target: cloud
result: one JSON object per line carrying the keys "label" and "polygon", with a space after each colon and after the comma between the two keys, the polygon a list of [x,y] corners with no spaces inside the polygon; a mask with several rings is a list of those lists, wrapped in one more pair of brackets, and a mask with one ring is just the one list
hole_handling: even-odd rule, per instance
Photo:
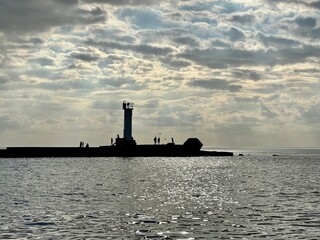
{"label": "cloud", "polygon": [[117,101],[110,101],[106,102],[106,101],[97,100],[93,102],[92,101],[91,107],[95,109],[104,109],[104,110],[108,109],[113,110],[118,110],[119,108],[119,102]]}
{"label": "cloud", "polygon": [[148,55],[166,55],[172,52],[173,50],[172,48],[168,47],[159,47],[147,44],[139,44],[137,45],[120,43],[116,42],[87,40],[85,43],[89,45],[98,47],[103,49],[104,50],[111,49],[109,50],[114,50],[114,49],[126,51],[129,50],[138,53]]}
{"label": "cloud", "polygon": [[71,52],[71,57],[75,59],[76,59],[87,62],[97,61],[100,57],[96,54],[92,53],[90,53],[74,52],[72,54]]}
{"label": "cloud", "polygon": [[232,27],[228,30],[227,34],[229,37],[231,41],[237,41],[244,40],[245,36],[244,32],[238,28],[234,27]]}
{"label": "cloud", "polygon": [[309,3],[309,6],[313,7],[317,9],[320,9],[320,1],[315,1],[311,3]]}
{"label": "cloud", "polygon": [[160,103],[159,99],[150,99],[142,103],[140,103],[138,107],[141,108],[146,108],[155,109],[159,107],[159,101]]}
{"label": "cloud", "polygon": [[87,3],[97,3],[113,5],[118,6],[126,6],[124,5],[132,6],[149,5],[153,5],[151,4],[159,3],[155,0],[82,0],[82,2]]}
{"label": "cloud", "polygon": [[117,78],[106,78],[99,80],[100,86],[107,85],[115,87],[121,87],[125,85],[133,85],[137,82],[134,79],[130,78],[119,77]]}
{"label": "cloud", "polygon": [[7,76],[0,75],[0,84],[4,84],[8,82],[9,82],[9,80]]}
{"label": "cloud", "polygon": [[50,66],[54,64],[54,60],[50,58],[42,57],[44,58],[34,58],[29,60],[30,63],[34,63],[39,65],[42,66]]}
{"label": "cloud", "polygon": [[301,44],[301,43],[295,40],[290,39],[282,37],[270,36],[266,35],[262,33],[261,33],[258,35],[263,44],[267,47],[272,46],[276,47],[287,48],[290,46],[297,46]]}
{"label": "cloud", "polygon": [[88,24],[92,24],[106,21],[107,20],[107,16],[105,11],[98,7],[94,7],[96,8],[88,9],[78,9],[74,12],[77,16],[76,20],[75,18],[75,23]]}
{"label": "cloud", "polygon": [[308,121],[310,123],[319,123],[320,115],[320,102],[317,102],[313,104],[312,105],[305,109],[301,109],[300,112],[300,116],[304,119]]}
{"label": "cloud", "polygon": [[191,47],[195,47],[199,46],[199,41],[192,36],[181,36],[183,37],[178,37],[173,39],[174,42],[180,45],[186,45]]}
{"label": "cloud", "polygon": [[2,132],[12,129],[16,129],[21,127],[20,123],[18,122],[12,117],[8,115],[2,115],[4,116],[0,116],[0,129]]}
{"label": "cloud", "polygon": [[241,85],[233,84],[233,82],[219,79],[212,79],[208,80],[195,80],[188,82],[189,86],[196,87],[198,87],[210,90],[221,90],[225,91],[236,92],[240,91],[242,87]]}
{"label": "cloud", "polygon": [[93,88],[94,88],[94,86],[90,81],[84,80],[59,80],[48,82],[44,82],[34,85],[39,88],[46,89],[54,91],[57,90],[61,90],[65,91],[79,89],[89,90]]}
{"label": "cloud", "polygon": [[309,35],[312,37],[310,38],[319,39],[320,37],[320,28],[316,28],[318,29],[313,29]]}
{"label": "cloud", "polygon": [[182,68],[187,67],[191,65],[191,62],[189,61],[178,59],[173,58],[175,57],[169,56],[168,57],[160,58],[160,60],[163,64],[169,68],[179,69]]}
{"label": "cloud", "polygon": [[0,3],[0,32],[16,33],[14,32],[22,33],[44,31],[54,27],[72,24],[80,24],[78,23],[86,24],[93,23],[105,20],[105,15],[98,7],[90,10],[80,9],[78,7],[78,1],[72,0],[68,1],[58,0],[48,0],[44,1],[38,0],[26,0],[22,1],[2,0]]}
{"label": "cloud", "polygon": [[287,48],[275,50],[272,49],[268,50],[249,50],[231,49],[233,48],[225,49],[210,48],[208,49],[199,49],[195,48],[190,50],[186,50],[183,54],[178,54],[179,57],[187,59],[201,65],[216,69],[221,69],[226,68],[230,66],[260,66],[264,65],[268,66],[281,65],[285,65],[303,62],[305,62],[307,58],[319,56],[320,52],[320,48],[315,47],[311,46],[301,46],[296,48]]}
{"label": "cloud", "polygon": [[256,19],[255,15],[249,14],[244,14],[242,15],[234,15],[232,16],[231,21],[236,22],[243,24],[250,24],[254,23]]}
{"label": "cloud", "polygon": [[224,48],[224,49],[211,48],[205,49],[199,49],[195,48],[190,50],[186,50],[184,53],[178,54],[179,57],[187,59],[196,63],[200,65],[206,66],[210,68],[219,69],[227,68],[229,66],[240,66],[245,65],[243,66],[250,65],[252,66],[257,65],[271,65],[274,61],[270,59],[269,53],[261,50],[255,51],[233,49],[229,48],[229,49]]}
{"label": "cloud", "polygon": [[260,105],[261,115],[267,118],[274,118],[278,116],[275,112],[271,111],[262,101],[260,101]]}
{"label": "cloud", "polygon": [[309,28],[313,28],[315,27],[317,22],[315,18],[311,17],[307,17],[299,16],[294,19],[294,22],[300,26],[300,27]]}
{"label": "cloud", "polygon": [[250,72],[249,75],[249,79],[256,81],[261,79],[261,75],[259,73],[255,72]]}
{"label": "cloud", "polygon": [[306,7],[318,9],[320,9],[320,1],[311,1],[311,2],[308,0],[290,0],[292,1],[284,0],[265,0],[266,2],[276,4],[282,3],[286,4],[303,5]]}

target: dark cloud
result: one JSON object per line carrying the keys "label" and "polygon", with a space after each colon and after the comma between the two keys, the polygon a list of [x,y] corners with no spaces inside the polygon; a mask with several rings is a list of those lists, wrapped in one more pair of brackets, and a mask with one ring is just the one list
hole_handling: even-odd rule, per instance
{"label": "dark cloud", "polygon": [[185,37],[178,37],[173,39],[173,42],[184,45],[187,45],[191,47],[195,47],[199,46],[199,41],[193,37],[187,36]]}
{"label": "dark cloud", "polygon": [[276,50],[259,50],[255,51],[234,49],[218,49],[214,48],[204,49],[197,49],[187,50],[183,53],[178,55],[179,57],[187,59],[192,61],[200,65],[206,66],[210,68],[227,68],[231,66],[257,66],[261,65],[265,66],[284,65],[292,64],[301,62],[305,62],[307,58],[312,57],[318,57],[320,54],[320,49],[316,47],[310,46],[302,46],[295,48],[288,48]]}
{"label": "dark cloud", "polygon": [[0,47],[0,69],[4,67],[8,59],[6,51],[3,50],[2,52],[1,48],[1,44]]}
{"label": "dark cloud", "polygon": [[317,23],[315,18],[311,17],[306,17],[300,16],[294,19],[295,24],[296,23],[301,27],[310,28],[314,28],[316,26],[316,22]]}
{"label": "dark cloud", "polygon": [[26,0],[22,1],[4,0],[0,0],[0,31],[5,32],[17,32],[21,33],[39,31],[43,31],[55,26],[61,26],[69,24],[75,24],[82,23],[87,24],[105,20],[104,13],[97,8],[90,10],[82,10],[78,9],[78,1],[73,0],[69,1],[63,0],[48,0],[44,1],[40,0]]}
{"label": "dark cloud", "polygon": [[231,41],[239,41],[244,40],[245,36],[244,32],[240,29],[235,27],[231,27],[226,34],[228,35]]}
{"label": "dark cloud", "polygon": [[113,5],[118,6],[128,5],[131,6],[147,5],[151,5],[159,2],[155,0],[81,0],[82,2],[87,3],[97,3]]}
{"label": "dark cloud", "polygon": [[320,9],[320,1],[316,1],[311,3],[308,5],[317,9]]}
{"label": "dark cloud", "polygon": [[309,36],[315,39],[319,39],[320,37],[320,28],[316,28],[318,29],[313,29],[309,35],[311,35]]}
{"label": "dark cloud", "polygon": [[241,90],[242,86],[241,85],[233,84],[233,82],[219,79],[211,79],[209,80],[194,80],[189,82],[188,85],[194,87],[198,87],[206,89],[217,90],[221,90],[233,92],[237,92]]}
{"label": "dark cloud", "polygon": [[87,62],[97,61],[100,57],[95,54],[91,53],[83,53],[79,52],[75,52],[71,54],[71,56],[72,58]]}
{"label": "dark cloud", "polygon": [[116,42],[100,41],[99,41],[90,40],[86,41],[86,44],[99,47],[105,49],[114,49],[126,51],[128,50],[142,54],[151,55],[168,55],[166,54],[173,52],[172,48],[166,47],[158,47],[146,44],[135,45],[129,44],[125,44]]}
{"label": "dark cloud", "polygon": [[261,75],[259,73],[255,72],[250,72],[249,75],[249,79],[256,81],[261,79]]}
{"label": "dark cloud", "polygon": [[178,69],[190,66],[191,64],[191,62],[189,61],[178,59],[173,58],[175,57],[169,56],[168,57],[160,58],[160,61],[165,65],[172,68]]}
{"label": "dark cloud", "polygon": [[299,42],[291,39],[280,37],[269,36],[261,33],[258,35],[263,44],[268,47],[268,46],[285,47],[291,46],[298,45],[301,43]]}
{"label": "dark cloud", "polygon": [[9,78],[8,80],[7,76],[1,76],[0,74],[0,84],[4,84],[9,82]]}
{"label": "dark cloud", "polygon": [[220,39],[215,39],[211,41],[211,45],[214,47],[220,47],[225,48],[230,47],[230,44]]}
{"label": "dark cloud", "polygon": [[232,74],[236,79],[240,79],[238,78],[245,80],[249,80],[247,79],[257,81],[261,79],[261,75],[260,73],[248,70],[235,70],[237,71],[233,71]]}
{"label": "dark cloud", "polygon": [[77,16],[78,16],[76,20],[77,20],[77,22],[85,24],[91,24],[95,23],[102,22],[106,21],[107,17],[105,11],[98,7],[97,7],[90,10],[82,9],[78,9],[76,12]]}
{"label": "dark cloud", "polygon": [[178,56],[192,61],[200,65],[206,66],[210,68],[214,68],[219,69],[226,68],[231,65],[231,66],[260,65],[271,64],[274,62],[270,60],[272,59],[264,58],[264,55],[269,55],[262,50],[253,52],[253,51],[242,50],[234,49],[222,49],[210,48],[208,49],[198,49],[186,50],[185,53],[179,54]]}
{"label": "dark cloud", "polygon": [[314,68],[311,68],[307,69],[295,69],[292,71],[299,74],[300,73],[310,73],[314,74],[316,73],[320,73],[320,69]]}
{"label": "dark cloud", "polygon": [[198,23],[198,22],[202,23],[206,23],[210,25],[215,26],[217,25],[217,20],[209,17],[196,17],[198,16],[194,17],[191,20],[192,23]]}
{"label": "dark cloud", "polygon": [[308,0],[289,0],[291,1],[287,0],[265,0],[266,2],[275,4],[282,3],[288,4],[303,5],[307,7],[318,9],[320,9],[320,1],[311,1],[311,2]]}
{"label": "dark cloud", "polygon": [[231,21],[240,23],[241,24],[250,24],[255,23],[253,22],[257,19],[256,18],[254,15],[250,14],[244,14],[242,15],[233,15],[231,19]]}

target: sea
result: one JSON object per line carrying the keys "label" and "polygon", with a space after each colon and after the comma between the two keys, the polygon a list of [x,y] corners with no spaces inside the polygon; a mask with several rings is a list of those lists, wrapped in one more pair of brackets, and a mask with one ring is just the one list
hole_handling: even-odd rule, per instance
{"label": "sea", "polygon": [[60,158],[0,159],[0,239],[320,239],[320,149],[234,149],[235,157],[158,157],[148,158],[144,157],[122,158]]}

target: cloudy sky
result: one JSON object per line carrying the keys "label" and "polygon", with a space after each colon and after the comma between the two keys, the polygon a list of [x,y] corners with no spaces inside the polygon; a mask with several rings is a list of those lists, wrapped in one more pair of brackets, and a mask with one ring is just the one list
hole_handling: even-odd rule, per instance
{"label": "cloudy sky", "polygon": [[320,0],[170,0],[166,1],[140,0],[0,0],[0,146],[78,146],[80,140],[96,146],[110,143],[110,138],[122,133],[123,127],[122,100],[134,101],[133,124],[133,134],[138,143],[152,143],[153,137],[161,134],[161,139],[174,137],[177,143],[182,143],[187,137],[198,137],[206,146],[255,147],[320,147],[320,141],[320,41]]}

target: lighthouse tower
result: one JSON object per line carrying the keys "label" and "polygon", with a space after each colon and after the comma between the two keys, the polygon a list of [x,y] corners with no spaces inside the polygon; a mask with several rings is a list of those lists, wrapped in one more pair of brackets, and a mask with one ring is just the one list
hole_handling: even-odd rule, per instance
{"label": "lighthouse tower", "polygon": [[124,122],[123,139],[126,141],[131,141],[133,140],[132,133],[132,117],[133,103],[128,102],[124,101],[123,102],[124,118]]}

